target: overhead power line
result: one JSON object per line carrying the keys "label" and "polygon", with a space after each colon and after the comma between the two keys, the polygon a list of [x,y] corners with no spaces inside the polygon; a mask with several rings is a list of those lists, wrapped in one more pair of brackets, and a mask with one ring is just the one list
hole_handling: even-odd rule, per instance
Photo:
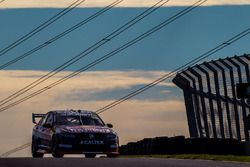
{"label": "overhead power line", "polygon": [[11,150],[0,155],[0,157],[7,157],[12,154],[19,151],[27,148],[31,146],[31,145],[30,141],[29,143],[27,143],[18,147]]}
{"label": "overhead power line", "polygon": [[124,0],[116,0],[116,1],[107,6],[80,22],[68,29],[57,35],[45,42],[39,45],[25,53],[5,63],[1,65],[0,66],[0,70],[1,70],[25,58],[38,51],[54,42],[68,34],[84,25],[92,20],[96,18],[102,14],[106,12],[115,6],[123,1]]}
{"label": "overhead power line", "polygon": [[208,0],[199,0],[190,6],[185,8],[186,9],[182,10],[173,16],[167,19],[161,23],[142,34],[118,48],[103,56],[97,59],[91,63],[64,77],[51,84],[22,98],[4,107],[0,108],[0,112],[2,112],[19,104],[27,100],[44,92],[60,84],[77,75],[84,71],[85,71],[108,59],[113,56],[124,50],[154,33],[158,31],[167,25],[173,22],[179,18],[190,12]]}
{"label": "overhead power line", "polygon": [[[236,42],[242,38],[246,36],[250,33],[250,28],[249,28],[234,36],[230,39],[226,41],[212,49],[193,59],[185,64],[180,66],[174,70],[159,78],[147,85],[142,87],[119,99],[114,102],[107,105],[96,111],[97,114],[100,114],[131,98],[141,93],[162,82],[171,77],[177,73],[182,71],[189,67],[187,66],[192,66],[201,61],[207,58],[221,50],[232,44]],[[28,143],[4,153],[0,156],[1,157],[7,156],[21,150],[26,148],[26,146],[28,147],[32,144],[30,143],[32,142]]]}
{"label": "overhead power line", "polygon": [[32,89],[38,85],[44,82],[58,73],[81,59],[85,57],[102,46],[116,37],[146,17],[155,11],[168,2],[168,0],[161,0],[155,4],[138,15],[114,31],[97,42],[79,54],[75,56],[56,68],[48,73],[44,75],[30,84],[11,95],[4,99],[0,101],[0,106],[2,106],[7,103],[23,94]]}
{"label": "overhead power line", "polygon": [[6,47],[4,49],[0,50],[0,57],[7,53],[8,52],[24,42],[33,36],[47,27],[59,19],[84,2],[86,0],[76,0],[75,2],[70,5],[66,8],[62,10],[58,13],[52,17],[48,19],[48,20],[41,24],[37,27],[28,33],[24,35],[18,39],[17,40]]}
{"label": "overhead power line", "polygon": [[109,104],[100,109],[96,110],[96,113],[100,114],[124,102],[137,95],[142,93],[147,90],[170,78],[180,72],[184,70],[190,66],[192,66],[201,61],[207,58],[217,52],[232,44],[233,43],[246,36],[250,33],[250,28],[247,29],[236,35],[230,39],[226,41],[214,48],[208,51],[196,58],[183,65],[168,73],[167,73],[159,78],[148,84],[136,90]]}

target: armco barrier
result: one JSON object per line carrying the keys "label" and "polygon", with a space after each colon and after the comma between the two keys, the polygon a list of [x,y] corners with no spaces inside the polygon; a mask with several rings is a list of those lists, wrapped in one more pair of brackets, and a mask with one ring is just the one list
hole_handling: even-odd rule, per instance
{"label": "armco barrier", "polygon": [[228,154],[235,155],[250,155],[250,143],[246,142],[240,142],[235,139],[220,139],[210,138],[212,139],[206,138],[187,138],[186,140],[184,136],[177,136],[175,137],[164,137],[146,138],[142,140],[136,142],[132,142],[127,144],[120,147],[120,154],[125,155],[137,155],[160,154],[209,154],[230,155]]}
{"label": "armco barrier", "polygon": [[185,151],[186,153],[203,154],[221,154],[225,155],[228,154],[232,154],[237,155],[244,154],[241,144],[241,143],[236,140],[232,139],[217,139],[211,138],[213,139],[199,138],[191,138],[185,140],[185,147],[186,147]]}

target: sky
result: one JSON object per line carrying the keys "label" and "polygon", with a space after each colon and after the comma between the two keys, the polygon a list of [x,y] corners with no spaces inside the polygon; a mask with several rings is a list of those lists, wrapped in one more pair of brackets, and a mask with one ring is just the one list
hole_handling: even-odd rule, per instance
{"label": "sky", "polygon": [[[31,119],[31,113],[45,113],[50,110],[61,109],[84,109],[94,111],[167,73],[194,58],[215,47],[233,36],[250,27],[249,17],[250,13],[250,0],[244,0],[215,0],[209,0],[204,5],[174,22],[140,42],[123,51],[115,56],[93,68],[51,90],[13,108],[1,113],[0,122],[0,154],[11,149],[31,141],[31,134],[33,125]],[[119,6],[109,11],[59,40],[29,57],[0,71],[0,99],[4,98],[25,86],[87,48],[113,31],[157,1],[154,0],[124,0]],[[114,124],[114,129],[118,132],[122,144],[132,141],[140,140],[146,137],[183,135],[189,137],[182,91],[173,84],[171,80],[167,81],[100,115],[105,122]],[[0,4],[0,50],[37,26],[74,1],[63,0],[44,0],[40,1],[28,0],[6,0]],[[186,5],[194,3],[195,1],[173,0],[107,44],[67,69],[36,89],[41,88],[104,55],[115,49],[180,11]],[[86,18],[104,6],[108,5],[112,1],[104,0],[87,0],[79,8],[75,9],[24,43],[0,58],[1,64],[10,60],[26,52]],[[248,36],[229,46],[206,60],[215,59],[250,53],[250,36]],[[12,155],[13,156],[30,156],[29,148]]]}
{"label": "sky", "polygon": [[[73,0],[43,0],[39,1],[29,0],[6,0],[6,2],[1,5],[1,8],[52,8],[63,8],[68,5],[75,1]],[[124,0],[124,2],[118,6],[121,7],[148,7],[157,2],[157,0],[147,0],[149,1],[141,0]],[[250,4],[249,0],[209,0],[205,5],[204,3],[205,6],[220,5],[243,5]],[[79,6],[80,7],[101,7],[106,6],[106,4],[112,2],[109,0],[92,0],[87,2]],[[190,4],[190,1],[192,4],[192,0],[177,0],[173,1],[170,1],[170,6],[185,6]],[[169,5],[165,5],[168,6],[169,6]]]}

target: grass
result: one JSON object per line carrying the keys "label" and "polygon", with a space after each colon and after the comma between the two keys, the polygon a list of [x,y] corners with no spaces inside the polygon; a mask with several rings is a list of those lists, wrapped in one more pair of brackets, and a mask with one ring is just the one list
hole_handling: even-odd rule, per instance
{"label": "grass", "polygon": [[226,155],[218,155],[200,154],[180,154],[176,155],[135,155],[121,156],[124,157],[136,158],[139,157],[156,158],[168,158],[185,159],[200,159],[207,160],[224,161],[228,161],[245,162],[250,162],[250,156],[244,156]]}

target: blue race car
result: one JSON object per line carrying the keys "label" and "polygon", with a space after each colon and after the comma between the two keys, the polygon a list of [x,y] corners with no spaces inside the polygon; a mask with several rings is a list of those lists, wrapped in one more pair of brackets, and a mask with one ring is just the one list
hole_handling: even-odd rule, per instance
{"label": "blue race car", "polygon": [[[52,153],[52,156],[58,158],[62,157],[66,154],[85,154],[85,157],[94,158],[98,154],[105,154],[109,157],[114,157],[118,156],[119,140],[117,133],[112,129],[112,124],[105,124],[103,121],[95,112],[79,110],[65,110],[61,111],[51,111],[46,114],[32,114],[32,121],[36,124],[33,129],[32,140],[32,146],[31,151],[33,157],[42,157],[46,153]],[[39,122],[35,123],[37,118],[41,118]]]}

